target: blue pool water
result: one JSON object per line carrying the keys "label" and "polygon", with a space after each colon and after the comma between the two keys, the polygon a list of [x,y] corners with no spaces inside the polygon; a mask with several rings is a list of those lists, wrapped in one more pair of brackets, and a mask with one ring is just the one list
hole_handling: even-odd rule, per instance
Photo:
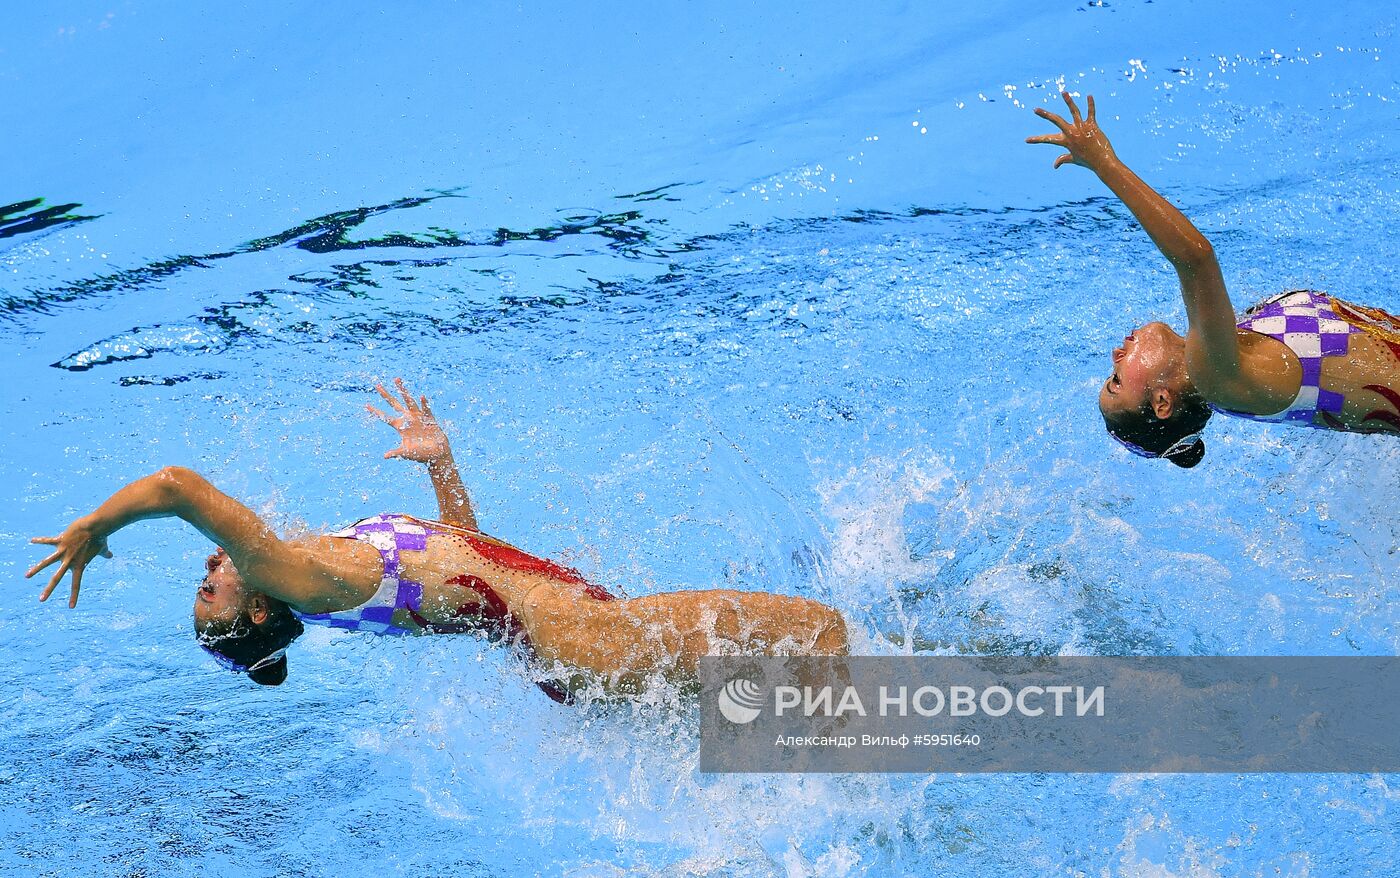
{"label": "blue pool water", "polygon": [[941,5],[728,2],[699,6],[254,3],[228,9],[135,0],[11,8],[0,31],[0,77],[10,118],[0,142],[0,205],[45,198],[0,218],[0,351],[6,370],[0,464],[0,874],[29,876],[620,875],[749,876],[1319,876],[1391,874],[1400,852],[1400,783],[1390,775],[733,776],[697,772],[695,716],[662,694],[633,708],[566,710],[542,697],[509,660],[468,638],[376,640],[312,629],[292,650],[289,683],[270,692],[220,672],[192,643],[188,610],[206,546],[188,527],[134,525],[89,572],[78,608],[36,603],[28,536],[53,533],[125,482],[165,464],[192,465],[291,533],[387,510],[432,511],[425,477],[382,456],[390,437],[361,410],[372,382],[400,375],[436,400],[487,529],[630,595],[712,585],[810,595],[843,609],[868,652],[1088,654],[1396,654],[1400,443],[1216,421],[1205,462],[1190,473],[1137,461],[1105,439],[1093,400],[1115,342],[1146,318],[1184,321],[1172,274],[1128,215],[1083,169],[1049,170],[1055,150],[1021,144],[1059,84],[1094,95],[1119,154],[1186,209],[1214,241],[1237,303],[1305,285],[1400,309],[1400,86],[1393,10],[1371,4],[1131,2]]}

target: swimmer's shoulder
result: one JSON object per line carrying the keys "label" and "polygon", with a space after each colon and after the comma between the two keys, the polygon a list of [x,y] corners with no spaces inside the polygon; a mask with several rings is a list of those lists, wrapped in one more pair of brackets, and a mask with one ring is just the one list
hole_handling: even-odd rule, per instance
{"label": "swimmer's shoulder", "polygon": [[285,540],[289,550],[284,561],[275,571],[259,571],[258,579],[269,578],[268,582],[253,581],[254,586],[304,612],[330,612],[358,606],[374,594],[382,577],[382,567],[378,550],[370,543],[323,534],[307,534]]}
{"label": "swimmer's shoulder", "polygon": [[1284,343],[1270,336],[1240,327],[1237,333],[1241,380],[1215,383],[1198,382],[1199,388],[1210,404],[1232,412],[1265,416],[1285,410],[1297,398],[1303,379],[1302,366],[1296,354]]}

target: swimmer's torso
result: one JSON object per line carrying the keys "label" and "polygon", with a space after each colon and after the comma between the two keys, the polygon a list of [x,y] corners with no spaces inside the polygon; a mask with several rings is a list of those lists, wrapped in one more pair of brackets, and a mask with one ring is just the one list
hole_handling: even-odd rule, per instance
{"label": "swimmer's torso", "polygon": [[595,600],[611,600],[611,594],[586,582],[575,570],[531,555],[502,542],[469,529],[395,513],[368,518],[332,535],[336,539],[364,543],[375,548],[378,558],[361,549],[360,553],[376,575],[352,584],[335,607],[327,606],[320,612],[298,612],[305,621],[381,634],[443,633],[476,630],[488,635],[518,638],[523,600],[534,592],[568,592],[574,597]]}
{"label": "swimmer's torso", "polygon": [[[1295,291],[1267,301],[1251,311],[1239,324],[1240,351],[1246,371],[1277,388],[1299,388],[1291,404],[1277,413],[1267,415],[1240,415],[1260,420],[1293,421],[1315,427],[1362,432],[1400,432],[1400,321],[1377,309],[1363,308],[1313,291]],[[1291,312],[1302,312],[1309,305],[1317,311],[1322,327]],[[1305,322],[1301,328],[1289,321]],[[1221,407],[1223,413],[1239,415]]]}
{"label": "swimmer's torso", "polygon": [[[316,538],[306,548],[351,557],[356,581],[323,605],[292,608],[304,621],[379,634],[476,632],[518,647],[547,666],[561,665],[591,674],[609,687],[635,688],[651,674],[693,680],[699,657],[706,655],[824,655],[845,653],[847,637],[844,619],[832,608],[807,598],[719,589],[651,595],[622,601],[586,581],[575,571],[473,531],[397,514],[369,518],[329,537]],[[555,698],[562,692],[540,683]]]}

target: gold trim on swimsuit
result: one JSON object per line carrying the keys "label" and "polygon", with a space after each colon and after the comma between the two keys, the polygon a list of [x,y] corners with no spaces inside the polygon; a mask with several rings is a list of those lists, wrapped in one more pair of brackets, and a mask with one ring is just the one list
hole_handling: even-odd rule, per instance
{"label": "gold trim on swimsuit", "polygon": [[1348,303],[1335,297],[1329,296],[1333,309],[1337,316],[1349,324],[1366,333],[1393,344],[1400,344],[1400,319],[1380,309]]}

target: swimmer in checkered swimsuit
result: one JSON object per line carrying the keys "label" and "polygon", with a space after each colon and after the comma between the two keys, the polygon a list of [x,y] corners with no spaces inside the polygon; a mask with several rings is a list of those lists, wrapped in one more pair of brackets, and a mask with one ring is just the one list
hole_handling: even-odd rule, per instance
{"label": "swimmer in checkered swimsuit", "polygon": [[1113,372],[1099,392],[1099,407],[1110,435],[1134,453],[1191,468],[1203,459],[1205,447],[1200,433],[1213,413],[1343,431],[1400,433],[1400,322],[1381,310],[1353,305],[1312,290],[1287,292],[1254,306],[1238,324],[1211,244],[1191,222],[1119,160],[1096,122],[1093,97],[1087,98],[1087,117],[1065,93],[1071,121],[1037,107],[1036,113],[1060,129],[1060,133],[1029,137],[1026,142],[1052,144],[1069,150],[1055,160],[1055,167],[1068,163],[1089,167],[1132,212],[1177,271],[1189,322],[1185,338],[1160,321],[1149,323],[1132,332],[1112,354]]}
{"label": "swimmer in checkered swimsuit", "polygon": [[377,388],[393,412],[371,409],[399,432],[400,445],[384,455],[426,464],[438,501],[438,521],[401,514],[378,515],[329,535],[283,540],[249,508],[224,494],[192,470],[172,466],[123,487],[90,514],[76,520],[59,536],[32,540],[56,549],[25,575],[58,565],[40,596],[45,601],[67,573],[72,576],[69,606],[75,606],[85,566],[98,555],[109,557],[106,538],[129,523],[148,518],[177,517],[191,524],[220,547],[209,557],[194,607],[195,628],[202,646],[223,665],[265,685],[278,685],[287,678],[287,648],[309,622],[382,635],[472,633],[508,647],[535,665],[542,690],[562,702],[581,686],[599,683],[610,692],[635,693],[656,677],[682,682],[694,680],[698,658],[705,655],[835,655],[847,652],[847,626],[838,611],[809,599],[754,592],[706,590],[617,598],[564,565],[536,557],[481,532],[446,438],[423,396],[416,399],[397,381],[396,393]]}

